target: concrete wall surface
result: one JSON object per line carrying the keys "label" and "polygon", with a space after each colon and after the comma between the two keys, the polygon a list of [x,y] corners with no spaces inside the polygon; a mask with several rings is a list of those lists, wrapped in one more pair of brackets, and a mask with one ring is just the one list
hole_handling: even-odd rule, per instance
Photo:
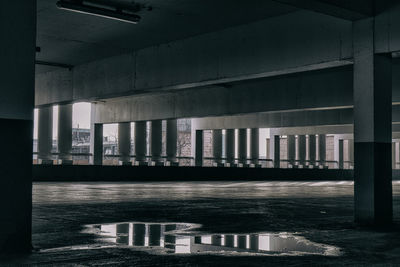
{"label": "concrete wall surface", "polygon": [[[183,89],[234,81],[279,75],[296,72],[352,64],[352,22],[347,20],[305,10],[295,12],[259,21],[164,44],[150,47],[122,55],[101,59],[75,67],[71,70],[60,70],[36,75],[36,106],[66,102],[84,101],[170,89]],[[390,9],[378,15],[375,20],[376,37],[375,42],[375,50],[379,53],[397,53],[400,49],[400,5],[396,4]]]}
{"label": "concrete wall surface", "polygon": [[179,89],[230,81],[268,76],[299,71],[299,69],[309,69],[349,64],[347,60],[352,57],[351,40],[352,23],[348,21],[317,13],[303,10],[252,23],[147,48],[123,55],[102,59],[82,65],[74,67],[71,71],[67,69],[38,74],[36,78],[36,97],[35,102],[37,106],[66,101],[80,101],[97,99],[123,95],[129,95],[163,89]]}

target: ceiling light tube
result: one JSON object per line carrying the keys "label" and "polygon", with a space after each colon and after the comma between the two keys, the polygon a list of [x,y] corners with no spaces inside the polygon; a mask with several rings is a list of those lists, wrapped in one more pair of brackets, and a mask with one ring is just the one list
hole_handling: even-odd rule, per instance
{"label": "ceiling light tube", "polygon": [[112,19],[116,20],[135,24],[139,22],[140,16],[133,14],[125,13],[122,11],[116,11],[98,7],[86,5],[85,4],[75,3],[61,0],[56,3],[58,8],[75,12],[91,15]]}

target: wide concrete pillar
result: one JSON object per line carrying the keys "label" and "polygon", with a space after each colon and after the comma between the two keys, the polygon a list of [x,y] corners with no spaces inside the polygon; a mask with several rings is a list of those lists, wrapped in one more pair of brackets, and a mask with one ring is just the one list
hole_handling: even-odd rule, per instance
{"label": "wide concrete pillar", "polygon": [[316,135],[309,135],[309,157],[310,165],[314,165],[316,160]]}
{"label": "wide concrete pillar", "polygon": [[130,157],[131,149],[131,123],[129,122],[120,122],[122,123],[118,123],[118,144],[119,158],[120,164],[125,165],[131,165]]}
{"label": "wide concrete pillar", "polygon": [[234,129],[228,129],[226,130],[225,139],[225,152],[226,162],[232,164],[234,163],[235,159],[235,133]]}
{"label": "wide concrete pillar", "polygon": [[162,120],[155,120],[151,121],[151,158],[153,162],[157,163],[161,162],[162,146]]}
{"label": "wide concrete pillar", "polygon": [[2,140],[2,151],[0,155],[0,254],[27,252],[31,251],[31,225],[32,203],[32,158],[33,146],[32,142],[33,136],[34,77],[35,73],[34,62],[35,58],[36,1],[13,0],[15,1],[0,1],[0,34],[2,38],[0,45],[1,54],[0,79],[1,94],[0,99],[0,140]]}
{"label": "wide concrete pillar", "polygon": [[53,106],[38,108],[38,156],[39,162],[42,162],[44,164],[52,164],[52,157],[51,150],[52,152],[53,126]]}
{"label": "wide concrete pillar", "polygon": [[245,128],[243,129],[238,129],[238,154],[239,162],[245,164],[246,164],[247,156],[247,129]]}
{"label": "wide concrete pillar", "polygon": [[203,130],[196,130],[195,137],[195,166],[202,166],[203,164],[203,149],[204,135]]}
{"label": "wide concrete pillar", "polygon": [[217,165],[221,163],[222,155],[222,130],[220,129],[214,129],[216,130],[212,130],[212,138],[213,152],[213,156],[214,160]]}
{"label": "wide concrete pillar", "polygon": [[279,135],[275,135],[274,138],[274,168],[280,168],[280,137]]}
{"label": "wide concrete pillar", "polygon": [[319,134],[318,137],[318,144],[319,156],[319,160],[321,165],[325,165],[326,163],[326,135],[324,134]]}
{"label": "wide concrete pillar", "polygon": [[72,148],[72,104],[68,104],[64,105],[59,105],[58,114],[58,150],[59,154],[58,158],[60,163],[70,165],[73,163],[71,154]]}
{"label": "wide concrete pillar", "polygon": [[[256,164],[257,165],[259,161],[259,129],[257,128],[253,128],[251,129],[250,130],[250,155],[252,163]],[[268,159],[269,146],[268,148],[269,142],[269,138],[267,141],[267,157]]]}
{"label": "wide concrete pillar", "polygon": [[354,171],[355,221],[361,224],[384,225],[392,223],[392,166],[391,161],[392,123],[392,70],[391,55],[375,54],[374,28],[376,24],[373,17],[353,22],[354,86],[354,158],[355,162]]}
{"label": "wide concrete pillar", "polygon": [[167,161],[174,162],[176,161],[177,147],[177,120],[175,119],[169,119],[171,120],[167,120],[166,139],[166,151]]}
{"label": "wide concrete pillar", "polygon": [[287,155],[288,163],[294,165],[295,161],[296,153],[296,140],[294,135],[288,135],[287,138]]}
{"label": "wide concrete pillar", "polygon": [[135,154],[135,158],[136,164],[140,165],[144,163],[146,159],[146,146],[147,148],[146,139],[146,121],[137,121],[139,122],[135,122],[134,134]]}
{"label": "wide concrete pillar", "polygon": [[102,165],[103,161],[103,124],[93,124],[92,127],[93,127],[92,131],[93,135],[92,139],[92,145],[93,163],[95,165]]}
{"label": "wide concrete pillar", "polygon": [[344,141],[343,139],[339,139],[338,142],[338,151],[339,155],[338,160],[338,167],[339,169],[343,169],[344,167]]}
{"label": "wide concrete pillar", "polygon": [[304,166],[306,162],[306,136],[304,135],[299,135],[298,138],[298,150],[299,160],[300,164]]}

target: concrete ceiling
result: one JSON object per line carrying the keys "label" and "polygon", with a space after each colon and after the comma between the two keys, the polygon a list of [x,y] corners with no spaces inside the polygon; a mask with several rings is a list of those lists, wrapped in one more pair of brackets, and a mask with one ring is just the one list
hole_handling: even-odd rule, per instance
{"label": "concrete ceiling", "polygon": [[[37,0],[37,44],[42,50],[37,53],[37,60],[51,62],[76,65],[102,58],[107,57],[150,46],[186,38],[197,35],[255,21],[296,11],[297,9],[291,6],[267,0],[252,0],[248,1],[228,0],[139,0],[138,2],[152,7],[152,10],[144,9],[138,13],[143,19],[136,25],[98,17],[57,9],[56,4],[57,0]],[[53,70],[51,68],[37,65],[37,73]],[[129,0],[110,0],[109,2],[116,1],[129,3]]]}

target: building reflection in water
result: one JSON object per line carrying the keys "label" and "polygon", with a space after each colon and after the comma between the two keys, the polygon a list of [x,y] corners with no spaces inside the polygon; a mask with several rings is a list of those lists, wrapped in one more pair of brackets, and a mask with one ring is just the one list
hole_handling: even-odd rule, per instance
{"label": "building reflection in water", "polygon": [[308,254],[329,255],[334,256],[340,254],[339,248],[311,242],[302,237],[289,234],[276,234],[266,233],[244,234],[224,234],[202,235],[194,235],[184,231],[196,227],[196,225],[175,223],[132,223],[107,224],[93,226],[98,229],[101,240],[114,243],[118,245],[132,247],[140,247],[150,249],[160,249],[165,253],[185,254],[206,253],[227,253],[231,252],[251,254],[276,254],[295,255]]}

